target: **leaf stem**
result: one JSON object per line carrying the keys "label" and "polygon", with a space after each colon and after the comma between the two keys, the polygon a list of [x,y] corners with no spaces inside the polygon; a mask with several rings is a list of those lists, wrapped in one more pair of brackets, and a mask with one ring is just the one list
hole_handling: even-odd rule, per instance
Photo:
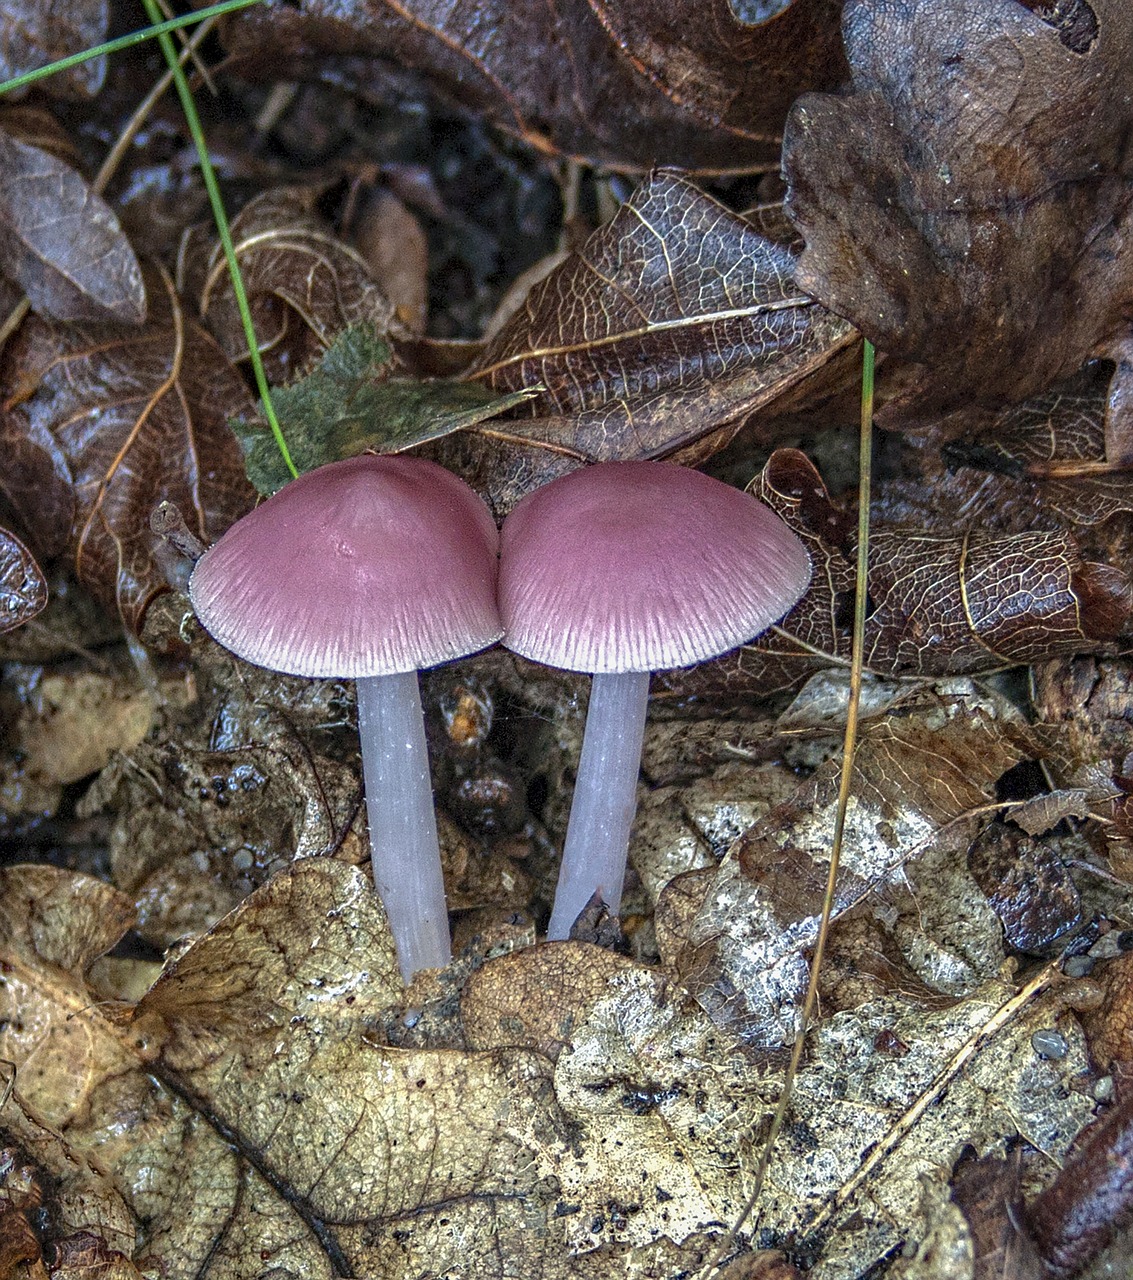
{"label": "leaf stem", "polygon": [[215,171],[211,163],[203,130],[189,84],[168,31],[158,31],[160,12],[156,0],[143,0],[175,84],[196,150],[216,226],[227,264],[235,298],[248,344],[253,373],[265,414],[282,457],[293,479],[299,474],[293,461],[275,411],[261,358],[250,309]]}
{"label": "leaf stem", "polygon": [[215,5],[167,20],[71,55],[17,76],[0,84],[0,95],[25,87],[41,79],[67,70],[86,61],[131,47],[146,40],[202,21],[257,4],[261,0],[224,0]]}

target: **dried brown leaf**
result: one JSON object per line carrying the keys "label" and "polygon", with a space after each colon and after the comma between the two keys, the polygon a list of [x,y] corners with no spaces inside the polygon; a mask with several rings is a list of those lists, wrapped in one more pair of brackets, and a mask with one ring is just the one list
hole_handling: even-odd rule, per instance
{"label": "dried brown leaf", "polygon": [[[61,7],[55,0],[6,0],[0,12],[0,82],[102,43],[107,37],[109,0],[78,0]],[[106,70],[105,56],[80,63],[39,83],[49,93],[63,98],[91,97],[102,87]]]}
{"label": "dried brown leaf", "polygon": [[[51,1276],[57,1280],[141,1280],[141,1274],[128,1259],[136,1249],[137,1228],[124,1196],[113,1184],[100,1161],[83,1153],[34,1117],[15,1090],[0,1119],[0,1264],[6,1277],[46,1277],[44,1253],[52,1260]],[[15,1265],[20,1261],[39,1265],[29,1270]]]}
{"label": "dried brown leaf", "polygon": [[334,852],[345,861],[360,861],[365,852],[358,834],[346,839],[360,812],[361,787],[357,772],[312,751],[294,734],[278,728],[261,743],[244,743],[234,750],[201,750],[182,740],[139,748],[104,773],[83,800],[83,815],[110,808],[109,856],[115,881],[137,899],[139,933],[164,949],[180,937],[199,935],[290,861]]}
{"label": "dried brown leaf", "polygon": [[1127,952],[1117,955],[1095,969],[1093,976],[1102,989],[1102,1001],[1097,1007],[1084,1013],[1082,1019],[1088,1038],[1092,1056],[1102,1069],[1106,1071],[1133,1063],[1133,955]]}
{"label": "dried brown leaf", "polygon": [[1120,659],[1104,660],[1085,657],[1042,663],[1033,669],[1034,702],[1038,723],[1035,729],[1043,741],[1049,774],[1057,786],[1084,793],[1092,812],[1112,821],[1096,833],[1096,846],[1103,855],[1107,853],[1117,874],[1127,876],[1132,852],[1127,783],[1133,772],[1133,756],[1130,752],[1128,709],[1133,691],[1133,679],[1127,662]]}
{"label": "dried brown leaf", "polygon": [[[1084,560],[1069,533],[1045,530],[1006,535],[975,530],[945,535],[878,525],[871,532],[864,658],[868,670],[887,675],[966,673],[1104,648],[1126,627],[1133,604],[1133,588],[1122,569]],[[849,517],[830,498],[813,464],[800,451],[783,449],[774,453],[752,489],[790,524],[807,544],[816,569],[809,591],[772,632],[727,658],[666,681],[673,690],[704,690],[718,685],[733,693],[756,692],[791,684],[816,667],[843,664],[849,661],[856,555]]]}
{"label": "dried brown leaf", "polygon": [[1052,1184],[1027,1207],[1026,1221],[1047,1275],[1062,1280],[1078,1275],[1109,1243],[1117,1232],[1133,1219],[1133,1092],[1127,1089],[1120,1093],[1115,1105],[1081,1135],[1078,1144]]}
{"label": "dried brown leaf", "polygon": [[423,73],[442,93],[524,139],[537,150],[584,157],[608,166],[642,170],[657,162],[716,171],[777,164],[778,136],[788,105],[800,89],[835,86],[846,70],[837,44],[837,5],[829,0],[797,0],[766,21],[743,22],[726,0],[668,0],[664,3],[558,5],[554,9],[498,1],[458,6],[423,0],[406,5],[380,0],[362,0],[346,8],[323,0],[306,0],[299,6],[271,4],[242,13],[228,26],[228,50],[242,73],[275,76],[279,67],[347,80],[372,93],[390,85],[390,67]]}
{"label": "dried brown leaf", "polygon": [[707,456],[727,442],[749,414],[776,398],[853,339],[848,327],[811,303],[792,283],[793,256],[679,175],[661,171],[643,183],[613,219],[530,291],[523,305],[477,357],[464,376],[500,392],[545,387],[529,404],[530,419],[491,423],[452,445],[463,473],[472,475],[498,508],[507,508],[535,484],[588,461]]}
{"label": "dried brown leaf", "polygon": [[1088,369],[1044,393],[996,414],[992,421],[950,443],[944,453],[951,465],[1002,473],[1026,483],[1030,501],[1074,525],[1091,526],[1133,509],[1133,480],[1128,471],[1102,469],[1106,458],[1106,423],[1108,388],[1095,369]]}
{"label": "dried brown leaf", "polygon": [[[902,0],[885,6],[854,0],[845,7],[844,32],[854,89],[844,97],[805,95],[791,111],[784,139],[784,167],[790,185],[788,211],[808,242],[799,269],[800,284],[836,312],[853,320],[882,350],[923,365],[909,390],[881,414],[895,420],[983,399],[1021,400],[1076,370],[1088,356],[1112,349],[1124,336],[1133,280],[1133,255],[1128,250],[1133,203],[1126,144],[1133,98],[1133,22],[1122,0],[1098,0],[1078,7],[1094,21],[1074,33],[1058,24],[1059,6],[1029,6],[1008,0]],[[1089,121],[1081,130],[1067,130],[1067,120]]]}
{"label": "dried brown leaf", "polygon": [[599,998],[605,995],[613,978],[634,968],[633,962],[606,949],[573,941],[516,952],[489,962],[472,975],[462,995],[461,1018],[470,1048],[481,1049],[517,1046],[533,1049],[554,1062],[569,1043],[577,1024]]}
{"label": "dried brown leaf", "polygon": [[1089,816],[1089,794],[1085,788],[1061,788],[1033,798],[1011,810],[1011,821],[1032,836],[1044,834],[1066,818],[1084,819]]}
{"label": "dried brown leaf", "polygon": [[42,785],[69,784],[102,770],[115,752],[130,752],[139,745],[153,724],[157,705],[153,692],[142,685],[135,670],[124,672],[65,671],[57,672],[37,670],[33,690],[10,729],[10,742],[20,752],[28,777]]}
{"label": "dried brown leaf", "polygon": [[1066,868],[1050,846],[1037,841],[1011,823],[991,822],[980,833],[968,850],[969,867],[1002,923],[1008,943],[1017,950],[1042,955],[1051,954],[1081,922],[1082,910],[1079,893]]}
{"label": "dried brown leaf", "polygon": [[963,1160],[954,1173],[951,1196],[963,1213],[971,1236],[973,1250],[973,1280],[1043,1280],[1044,1272],[1019,1221],[1018,1208],[1020,1198],[1021,1152],[1017,1151],[1006,1160],[991,1156],[978,1160]]}
{"label": "dried brown leaf", "polygon": [[251,505],[253,493],[245,478],[239,448],[226,422],[229,416],[252,413],[252,403],[242,380],[205,332],[187,317],[167,280],[153,276],[149,288],[150,318],[144,326],[53,324],[32,316],[5,350],[0,368],[0,444],[6,455],[0,483],[32,535],[36,550],[48,556],[68,551],[80,581],[136,630],[152,598],[167,588],[149,523],[150,512],[162,499],[175,503],[201,541],[211,542]]}
{"label": "dried brown leaf", "polygon": [[[268,191],[250,201],[233,221],[231,232],[270,383],[286,383],[309,370],[341,331],[354,325],[369,324],[384,336],[395,310],[373,278],[367,262],[355,249],[336,237],[317,211],[318,190],[290,186]],[[189,230],[180,248],[177,278],[179,293],[195,302],[201,319],[233,362],[247,359],[247,343],[222,250],[211,224]]]}
{"label": "dried brown leaf", "polygon": [[[931,900],[920,897],[910,918],[918,922],[902,939],[901,950],[922,981],[953,994],[994,973],[1002,956],[998,923],[960,861],[972,834],[972,820],[966,816],[991,800],[996,779],[1035,749],[1021,717],[1005,701],[977,690],[969,681],[959,680],[922,691],[899,709],[863,728],[857,749],[834,919],[878,890],[901,890],[911,874],[910,863],[935,859],[943,863],[924,875],[936,891]],[[792,1035],[807,979],[806,954],[816,935],[825,885],[841,765],[828,760],[785,802],[756,822],[736,841],[715,873],[700,873],[694,892],[685,893],[680,879],[662,895],[657,914],[658,942],[664,964],[686,984],[717,1021],[753,1043],[773,1048]],[[949,937],[962,897],[967,920],[962,936]]]}
{"label": "dried brown leaf", "polygon": [[368,266],[376,283],[391,303],[398,321],[412,332],[423,332],[426,324],[428,296],[428,245],[426,235],[414,213],[390,190],[381,189],[372,193],[362,206],[351,229],[351,239]]}
{"label": "dried brown leaf", "polygon": [[0,527],[0,634],[13,630],[38,614],[48,602],[47,583],[33,556],[14,534]]}
{"label": "dried brown leaf", "polygon": [[77,171],[57,156],[0,128],[0,270],[20,283],[36,313],[59,320],[111,321],[139,324],[145,319],[146,296],[140,265],[112,210]]}

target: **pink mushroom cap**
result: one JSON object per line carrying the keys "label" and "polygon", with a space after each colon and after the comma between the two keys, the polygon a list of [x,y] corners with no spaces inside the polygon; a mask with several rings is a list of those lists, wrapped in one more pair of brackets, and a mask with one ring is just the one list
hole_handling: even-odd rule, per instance
{"label": "pink mushroom cap", "polygon": [[366,455],[321,467],[296,479],[231,527],[199,560],[190,579],[189,594],[199,619],[216,640],[242,658],[274,670],[302,676],[352,678],[399,673],[429,667],[476,651],[498,640],[502,631],[495,599],[498,533],[489,509],[467,484],[439,465],[416,457]]}
{"label": "pink mushroom cap", "polygon": [[505,520],[501,536],[499,595],[505,646],[537,662],[582,673],[648,671],[691,665],[719,655],[761,633],[797,603],[810,581],[812,564],[801,541],[776,514],[750,495],[694,470],[664,462],[617,462],[592,465],[554,481],[525,497]]}

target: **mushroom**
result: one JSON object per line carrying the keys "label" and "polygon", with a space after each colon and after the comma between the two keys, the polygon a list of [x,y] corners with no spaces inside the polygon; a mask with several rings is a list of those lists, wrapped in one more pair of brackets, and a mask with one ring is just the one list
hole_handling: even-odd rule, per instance
{"label": "mushroom", "polygon": [[662,461],[600,463],[559,478],[525,497],[505,519],[501,533],[499,596],[505,647],[542,664],[593,674],[586,727],[548,938],[565,940],[581,911],[598,895],[613,915],[619,910],[633,815],[651,671],[697,663],[717,656],[759,634],[797,602],[811,579],[810,559],[802,543],[776,515],[750,495],[696,471]]}
{"label": "mushroom", "polygon": [[319,468],[295,480],[235,524],[197,561],[188,590],[199,620],[218,642],[251,663],[296,676],[355,678],[375,886],[386,909],[405,981],[420,969],[444,966],[452,955],[417,670],[466,655],[495,642],[502,632],[495,597],[498,537],[495,522],[482,500],[461,480],[437,464],[414,457],[365,455]]}

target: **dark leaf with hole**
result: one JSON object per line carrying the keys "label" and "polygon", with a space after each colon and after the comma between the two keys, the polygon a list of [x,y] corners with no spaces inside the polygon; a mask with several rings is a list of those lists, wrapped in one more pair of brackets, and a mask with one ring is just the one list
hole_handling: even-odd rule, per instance
{"label": "dark leaf with hole", "polygon": [[[68,4],[59,4],[57,0],[6,0],[0,8],[0,81],[4,81],[99,44],[107,38],[109,0],[68,0]],[[106,73],[106,58],[100,57],[79,64],[64,72],[41,81],[37,87],[55,96],[66,98],[91,97],[101,88]]]}
{"label": "dark leaf with hole", "polygon": [[239,447],[226,423],[231,415],[250,414],[253,405],[244,384],[209,336],[186,315],[166,279],[153,276],[149,290],[150,318],[144,326],[55,324],[32,316],[5,349],[0,369],[4,398],[0,411],[0,445],[5,461],[0,483],[29,530],[37,552],[47,556],[67,551],[80,581],[131,627],[138,628],[150,600],[167,586],[148,521],[152,510],[162,499],[175,503],[201,541],[210,542],[251,505],[254,495],[245,478]]}
{"label": "dark leaf with hole", "polygon": [[1089,355],[1110,350],[1124,337],[1133,289],[1133,176],[1127,139],[1133,124],[1133,11],[1121,0],[1026,6],[1014,0],[898,0],[883,5],[853,0],[845,8],[844,32],[854,88],[846,96],[807,95],[796,104],[786,126],[783,160],[789,183],[788,211],[808,242],[798,270],[801,285],[838,313],[852,319],[881,349],[922,366],[911,388],[885,411],[893,418],[924,414],[985,397],[1018,401],[1076,370]]}
{"label": "dark leaf with hole", "polygon": [[43,609],[47,601],[47,585],[41,570],[26,547],[8,530],[0,528],[0,634],[10,631],[28,621]]}
{"label": "dark leaf with hole", "polygon": [[139,262],[110,208],[78,172],[51,152],[0,129],[0,270],[17,281],[29,297],[33,309],[43,315],[65,320],[110,320],[139,323],[145,319],[145,295]]}
{"label": "dark leaf with hole", "polygon": [[1081,920],[1081,905],[1078,891],[1068,871],[1051,846],[1034,839],[1012,823],[993,821],[984,827],[968,850],[969,868],[1001,921],[1008,943],[1017,950],[1040,955],[1051,954]]}
{"label": "dark leaf with hole", "polygon": [[793,255],[678,175],[662,171],[643,183],[613,219],[533,289],[523,305],[476,359],[464,376],[497,392],[515,392],[541,383],[545,390],[531,401],[529,417],[494,423],[476,433],[484,443],[478,465],[468,465],[476,439],[460,440],[462,470],[475,477],[500,509],[509,507],[533,485],[584,461],[680,457],[684,462],[706,457],[722,447],[748,416],[791,388],[855,338],[851,329],[802,294],[792,281]]}
{"label": "dark leaf with hole", "polygon": [[371,94],[408,89],[407,72],[421,74],[443,94],[524,139],[539,152],[583,157],[610,166],[641,170],[657,162],[715,171],[776,165],[779,135],[787,108],[801,89],[837,86],[846,73],[837,38],[838,5],[830,0],[797,0],[763,21],[743,22],[727,0],[666,0],[662,3],[575,3],[550,7],[496,0],[457,4],[418,0],[406,5],[383,0],[363,0],[347,6],[328,0],[305,0],[298,5],[274,2],[255,6],[230,21],[226,43],[241,73],[275,77],[283,64],[291,76],[306,73],[348,82]]}
{"label": "dark leaf with hole", "polygon": [[[523,391],[501,396],[475,383],[444,381],[419,381],[393,375],[389,349],[371,325],[357,325],[338,334],[316,369],[294,384],[274,390],[273,403],[295,465],[300,472],[362,452],[399,452],[483,421],[522,403],[528,397]],[[291,478],[273,436],[261,420],[253,424],[235,420],[232,424],[244,450],[248,477],[262,495],[274,493]]]}

